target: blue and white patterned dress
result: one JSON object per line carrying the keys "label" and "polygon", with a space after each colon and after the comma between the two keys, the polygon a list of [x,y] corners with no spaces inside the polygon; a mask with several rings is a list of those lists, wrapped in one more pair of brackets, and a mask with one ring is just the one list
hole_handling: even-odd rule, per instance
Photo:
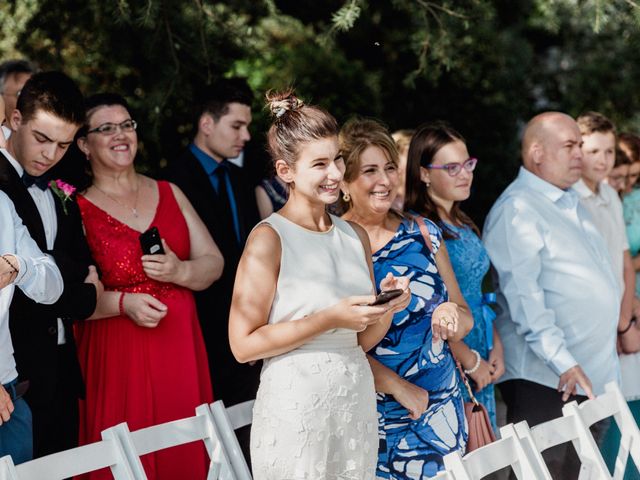
{"label": "blue and white patterned dress", "polygon": [[[466,226],[460,227],[445,223],[443,227],[447,229],[458,238],[444,239],[453,269],[462,293],[470,308],[474,319],[474,327],[464,339],[465,344],[470,348],[476,350],[484,360],[487,360],[493,343],[493,321],[496,315],[488,304],[492,299],[490,295],[482,295],[482,282],[490,266],[490,259],[480,239],[470,227]],[[476,399],[485,406],[488,412],[494,431],[497,432],[496,415],[496,408],[493,383],[488,385],[480,392],[474,392]],[[470,400],[462,382],[461,389],[466,400]]]}
{"label": "blue and white patterned dress", "polygon": [[419,420],[410,420],[408,412],[390,395],[378,393],[377,399],[380,445],[376,477],[388,479],[418,479],[435,475],[443,466],[442,457],[456,449],[464,453],[467,437],[467,426],[464,414],[462,397],[458,385],[455,364],[447,342],[432,343],[431,316],[437,306],[448,299],[446,287],[437,270],[434,257],[442,240],[440,229],[426,218],[425,222],[431,237],[433,253],[426,246],[417,224],[409,219],[404,219],[391,240],[372,256],[377,286],[389,271],[395,276],[409,276],[412,296],[409,306],[394,316],[391,326],[384,339],[368,354],[410,382],[427,390],[429,394],[429,407]]}

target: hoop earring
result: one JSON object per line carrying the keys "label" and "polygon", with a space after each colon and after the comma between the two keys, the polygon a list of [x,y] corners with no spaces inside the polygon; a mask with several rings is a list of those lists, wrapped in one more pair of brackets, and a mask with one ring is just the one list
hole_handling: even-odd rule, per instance
{"label": "hoop earring", "polygon": [[351,199],[350,194],[347,192],[345,192],[342,197],[343,201],[347,203],[349,203]]}

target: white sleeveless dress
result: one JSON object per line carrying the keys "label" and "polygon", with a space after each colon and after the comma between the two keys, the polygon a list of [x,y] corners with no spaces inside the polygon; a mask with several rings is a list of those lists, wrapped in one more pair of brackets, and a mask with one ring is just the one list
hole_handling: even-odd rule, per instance
{"label": "white sleeveless dress", "polygon": [[[375,390],[372,374],[364,353],[358,344],[355,330],[335,329],[319,336],[293,351],[265,360],[254,410],[251,437],[251,453],[254,479],[259,480],[374,479],[378,446]],[[262,222],[269,224],[279,235],[282,247],[280,270],[274,299],[269,319],[270,324],[295,320],[330,306],[348,296],[372,294],[372,284],[363,246],[357,234],[347,222],[331,215],[333,226],[328,232],[310,231],[275,213]]]}

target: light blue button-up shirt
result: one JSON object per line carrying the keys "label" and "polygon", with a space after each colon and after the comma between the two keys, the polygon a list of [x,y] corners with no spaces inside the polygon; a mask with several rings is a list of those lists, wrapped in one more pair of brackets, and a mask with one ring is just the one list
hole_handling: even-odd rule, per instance
{"label": "light blue button-up shirt", "polygon": [[556,389],[560,375],[578,363],[591,381],[595,395],[603,393],[605,383],[620,379],[618,356],[616,352],[616,333],[620,304],[620,290],[604,240],[598,232],[573,189],[561,190],[521,167],[517,178],[496,201],[486,220],[483,239],[497,275],[499,312],[495,322],[504,346],[506,372],[501,380],[524,379]]}
{"label": "light blue button-up shirt", "polygon": [[51,304],[58,300],[63,290],[63,281],[59,270],[52,258],[42,253],[17,214],[12,202],[4,193],[0,191],[0,254],[11,254],[16,257],[19,267],[19,274],[13,283],[0,290],[0,384],[5,384],[15,379],[17,375],[8,323],[9,317],[9,308],[16,285],[29,297],[38,303]]}

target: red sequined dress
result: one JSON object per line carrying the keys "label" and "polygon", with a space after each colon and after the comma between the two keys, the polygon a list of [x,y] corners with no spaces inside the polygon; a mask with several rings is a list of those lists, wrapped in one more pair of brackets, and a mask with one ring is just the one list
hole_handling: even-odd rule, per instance
{"label": "red sequined dress", "polygon": [[[196,406],[213,400],[207,358],[192,293],[188,289],[148,279],[142,268],[139,232],[122,223],[80,195],[76,198],[81,212],[89,246],[100,271],[105,290],[150,294],[168,306],[168,312],[156,328],[140,327],[127,317],[121,316],[83,322],[76,326],[78,352],[86,384],[86,399],[80,404],[80,445],[100,440],[102,430],[126,421],[131,431],[145,427],[194,415]],[[201,441],[165,450],[141,458],[149,479],[205,479],[208,458]],[[180,259],[189,258],[190,247],[188,227],[168,182],[158,182],[159,203],[151,226],[157,226],[161,236]],[[84,477],[92,480],[113,478],[106,469]]]}

